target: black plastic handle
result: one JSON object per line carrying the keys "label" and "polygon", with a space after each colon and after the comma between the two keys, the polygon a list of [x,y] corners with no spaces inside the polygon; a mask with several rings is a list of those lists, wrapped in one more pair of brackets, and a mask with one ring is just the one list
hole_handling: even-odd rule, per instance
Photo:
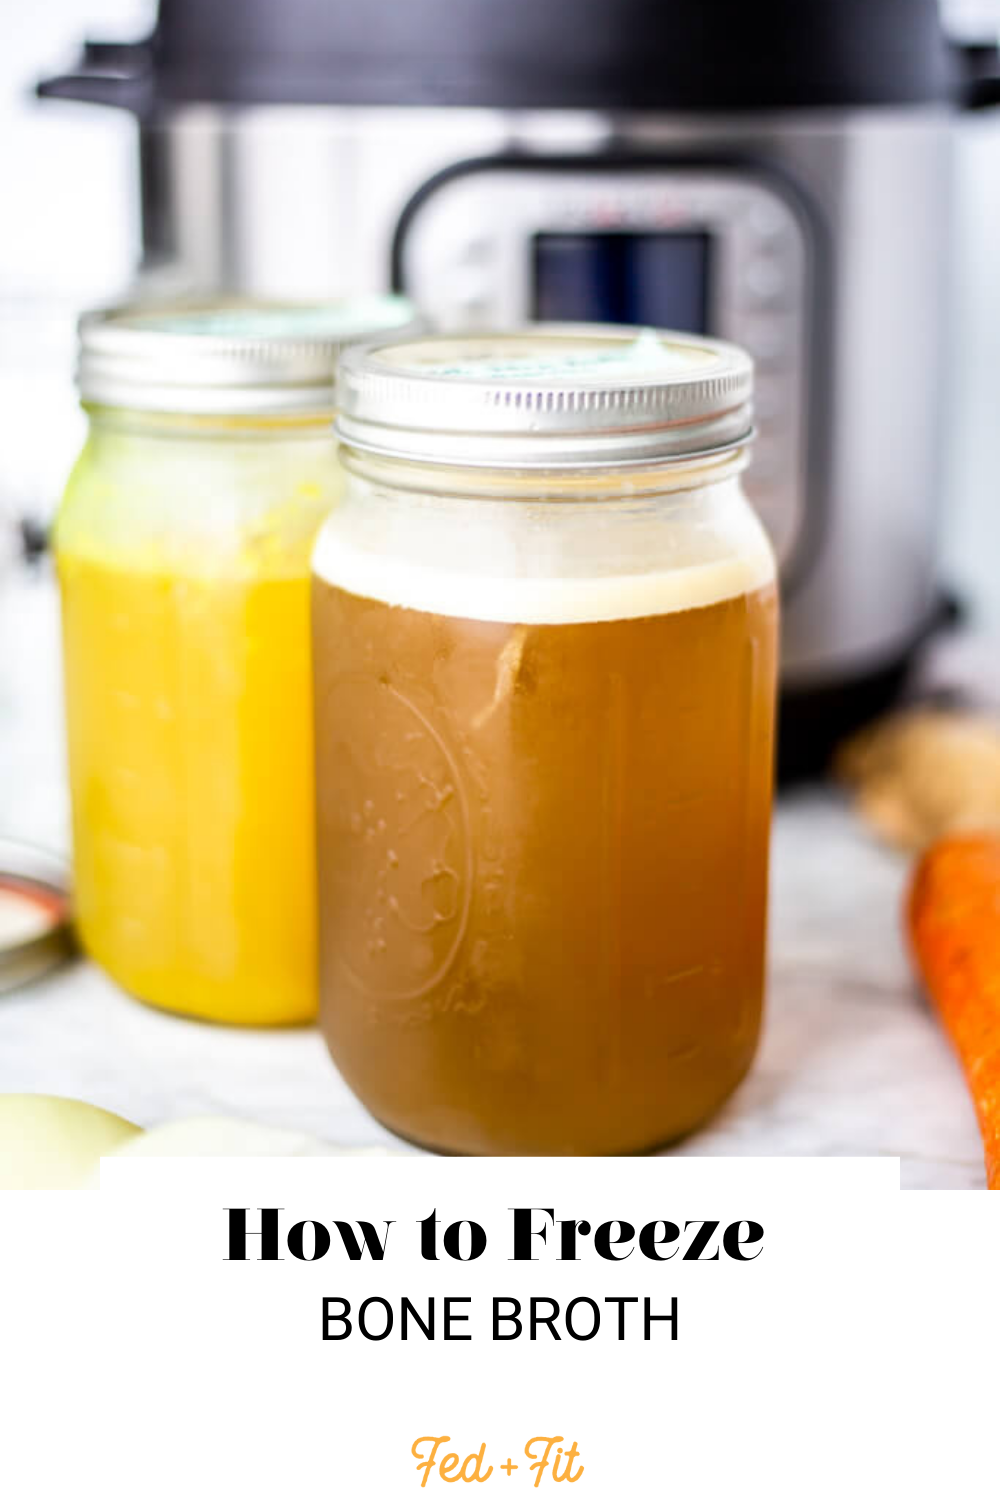
{"label": "black plastic handle", "polygon": [[1000,43],[985,44],[964,44],[958,48],[961,74],[960,95],[959,103],[971,111],[1000,105]]}
{"label": "black plastic handle", "polygon": [[84,44],[77,67],[71,72],[42,80],[36,84],[35,90],[37,97],[63,99],[104,105],[123,109],[136,114],[142,113],[151,98],[153,77],[152,49],[148,42],[126,43],[103,42],[88,40]]}
{"label": "black plastic handle", "polygon": [[[58,98],[101,104],[141,114],[151,107],[156,91],[156,64],[154,54],[155,33],[153,38],[131,43],[85,41],[77,67],[71,72],[42,80],[36,86],[36,94],[43,98]],[[1000,44],[953,44],[947,50],[950,76],[944,87],[944,97],[951,96],[958,107],[975,110],[1000,104]]]}

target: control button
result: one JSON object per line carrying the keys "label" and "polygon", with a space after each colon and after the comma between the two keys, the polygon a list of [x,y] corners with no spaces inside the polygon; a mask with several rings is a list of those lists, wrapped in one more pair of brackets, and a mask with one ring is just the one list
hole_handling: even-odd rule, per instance
{"label": "control button", "polygon": [[788,290],[788,280],[779,261],[772,257],[754,259],[746,267],[743,280],[746,291],[757,301],[766,302],[775,302],[783,299]]}
{"label": "control button", "polygon": [[774,205],[759,199],[754,205],[749,215],[748,222],[754,233],[765,239],[775,239],[781,236],[785,227],[785,217]]}
{"label": "control button", "polygon": [[485,237],[478,237],[467,242],[461,249],[458,264],[469,267],[480,267],[488,265],[493,259],[495,245],[493,241]]}

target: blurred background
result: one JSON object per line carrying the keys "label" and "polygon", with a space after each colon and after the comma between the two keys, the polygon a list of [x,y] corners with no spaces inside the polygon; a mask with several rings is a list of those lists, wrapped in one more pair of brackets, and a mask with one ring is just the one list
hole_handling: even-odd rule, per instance
{"label": "blurred background", "polygon": [[[909,1186],[980,1186],[980,1144],[943,1040],[917,996],[898,926],[909,853],[950,828],[1000,817],[1000,117],[1000,0],[542,0],[0,0],[0,884],[26,867],[8,839],[67,853],[69,822],[61,720],[59,610],[46,535],[86,426],[74,392],[75,324],[81,309],[111,301],[221,295],[318,299],[396,287],[439,327],[503,325],[543,317],[671,326],[736,340],[755,357],[757,438],[747,486],[780,556],[783,604],[780,758],[787,788],[775,816],[771,981],[765,1057],[746,1093],[697,1150],[904,1155]],[[85,1096],[149,1122],[222,1109],[364,1143],[373,1128],[331,1073],[318,1035],[190,1028],[129,1005],[93,964],[78,963],[5,1003],[0,1051],[7,1084]],[[819,781],[834,755],[862,817],[839,787]],[[896,714],[897,705],[943,701],[960,712]]]}
{"label": "blurred background", "polygon": [[[80,309],[139,291],[146,297],[205,290],[292,296],[338,294],[400,283],[443,325],[547,315],[674,323],[746,341],[758,360],[760,434],[752,490],[785,563],[786,746],[803,744],[803,765],[819,764],[809,736],[821,719],[820,742],[887,705],[927,639],[937,640],[957,608],[981,664],[1000,635],[1000,472],[994,450],[1000,392],[1000,0],[942,0],[940,56],[929,25],[936,0],[774,0],[762,6],[627,3],[630,13],[597,0],[500,7],[477,0],[376,0],[362,8],[310,0],[163,0],[156,48],[144,45],[158,23],[156,0],[4,0],[0,77],[0,178],[5,230],[0,239],[0,570],[24,583],[23,551],[39,547],[84,431],[73,388],[74,323]],[[37,589],[0,587],[7,664],[6,697],[52,691],[42,657],[55,651],[54,616],[41,565]],[[0,821],[9,832],[62,816],[19,793],[7,751]],[[55,729],[33,736],[30,757],[57,760]],[[526,156],[543,159],[541,175],[520,170]]]}

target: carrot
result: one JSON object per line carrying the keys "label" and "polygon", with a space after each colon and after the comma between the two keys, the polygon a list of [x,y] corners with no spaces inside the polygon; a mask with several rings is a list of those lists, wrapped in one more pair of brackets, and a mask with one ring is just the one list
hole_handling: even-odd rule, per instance
{"label": "carrot", "polygon": [[914,955],[930,996],[960,1058],[974,1102],[984,1144],[988,1188],[1000,1191],[1000,835],[949,835],[930,846],[918,864],[909,891],[906,920]]}

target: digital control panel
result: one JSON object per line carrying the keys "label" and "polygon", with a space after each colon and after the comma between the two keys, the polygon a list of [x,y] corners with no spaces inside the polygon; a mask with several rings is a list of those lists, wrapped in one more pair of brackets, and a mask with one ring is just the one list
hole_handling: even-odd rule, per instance
{"label": "digital control panel", "polygon": [[808,245],[802,223],[789,201],[762,176],[743,170],[635,166],[596,170],[534,164],[529,167],[484,165],[444,179],[423,196],[409,218],[400,248],[402,283],[428,318],[444,329],[511,326],[535,319],[612,321],[706,333],[742,344],[754,357],[757,438],[746,487],[771,535],[781,562],[788,563],[801,533],[806,495],[810,323]]}

